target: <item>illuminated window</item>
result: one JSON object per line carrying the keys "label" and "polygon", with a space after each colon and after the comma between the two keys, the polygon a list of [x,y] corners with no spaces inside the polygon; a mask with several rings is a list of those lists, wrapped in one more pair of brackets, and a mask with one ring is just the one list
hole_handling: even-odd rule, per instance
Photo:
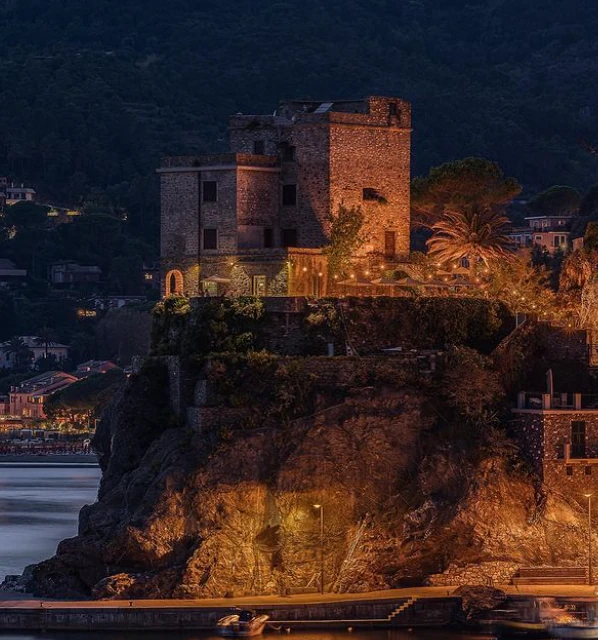
{"label": "illuminated window", "polygon": [[295,184],[287,184],[282,186],[282,202],[283,206],[295,206],[297,203],[297,189]]}
{"label": "illuminated window", "polygon": [[217,202],[217,181],[204,181],[202,184],[202,198],[203,202]]}

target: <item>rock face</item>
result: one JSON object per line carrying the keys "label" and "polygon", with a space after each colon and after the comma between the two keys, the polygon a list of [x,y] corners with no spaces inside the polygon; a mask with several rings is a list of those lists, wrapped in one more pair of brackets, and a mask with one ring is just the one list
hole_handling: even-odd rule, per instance
{"label": "rock face", "polygon": [[[100,426],[95,443],[104,473],[97,503],[82,509],[78,536],[60,543],[55,557],[35,567],[29,587],[44,596],[112,598],[207,597],[250,594],[285,593],[305,586],[317,586],[321,575],[320,555],[323,550],[325,589],[343,592],[375,590],[428,581],[437,584],[500,581],[522,564],[581,564],[585,557],[584,512],[557,495],[540,493],[532,477],[513,467],[513,451],[496,448],[461,450],[440,437],[432,389],[406,382],[372,387],[354,383],[335,404],[329,404],[310,415],[275,426],[201,432],[174,420],[168,410],[167,375],[163,366],[154,361],[133,377]],[[324,536],[320,535],[320,512],[313,505],[323,505]]]}

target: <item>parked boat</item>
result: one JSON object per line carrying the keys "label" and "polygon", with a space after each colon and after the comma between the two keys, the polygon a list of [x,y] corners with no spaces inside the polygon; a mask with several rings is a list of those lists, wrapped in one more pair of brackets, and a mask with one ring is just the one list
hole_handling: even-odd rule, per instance
{"label": "parked boat", "polygon": [[598,639],[598,601],[594,598],[584,598],[582,599],[576,599],[574,607],[568,615],[556,619],[549,623],[547,629],[551,637],[574,640],[579,639]]}
{"label": "parked boat", "polygon": [[551,637],[571,640],[582,639],[598,639],[598,622],[571,621],[564,623],[555,623],[548,626],[548,631]]}
{"label": "parked boat", "polygon": [[258,614],[251,610],[239,610],[238,612],[225,616],[218,621],[217,626],[217,631],[219,635],[226,637],[251,637],[260,635],[263,631],[270,616],[263,614]]}
{"label": "parked boat", "polygon": [[510,609],[492,610],[491,629],[494,634],[501,638],[547,638],[547,625],[567,612],[558,606],[553,598],[524,598],[509,602]]}

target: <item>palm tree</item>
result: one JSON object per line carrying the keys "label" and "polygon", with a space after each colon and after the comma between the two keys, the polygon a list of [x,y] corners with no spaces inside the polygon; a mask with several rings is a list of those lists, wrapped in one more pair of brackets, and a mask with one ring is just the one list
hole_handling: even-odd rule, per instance
{"label": "palm tree", "polygon": [[26,366],[34,355],[31,351],[20,337],[12,337],[5,346],[5,353],[14,355],[14,362],[17,367]]}
{"label": "palm tree", "polygon": [[49,354],[49,349],[50,345],[54,343],[56,339],[55,334],[51,328],[44,326],[38,332],[38,334],[35,340],[36,345],[40,346],[44,346],[45,350],[44,354],[44,358],[47,359]]}
{"label": "palm tree", "polygon": [[426,242],[431,256],[440,263],[457,262],[465,258],[471,263],[482,262],[486,265],[490,262],[501,259],[508,261],[512,260],[515,247],[507,234],[510,223],[509,219],[499,211],[487,206],[474,206],[465,210],[445,212],[441,219],[432,225],[433,236]]}

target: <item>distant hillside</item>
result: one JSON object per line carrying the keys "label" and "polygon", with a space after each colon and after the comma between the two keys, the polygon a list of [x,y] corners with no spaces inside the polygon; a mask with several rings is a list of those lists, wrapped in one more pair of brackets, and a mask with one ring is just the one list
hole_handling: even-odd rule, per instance
{"label": "distant hillside", "polygon": [[98,191],[112,202],[129,209],[132,226],[150,232],[156,230],[156,186],[153,171],[161,154],[224,148],[226,141],[226,116],[236,112],[270,112],[282,97],[360,97],[369,93],[396,94],[414,102],[414,171],[418,174],[443,161],[476,153],[497,160],[531,190],[561,182],[583,189],[596,181],[598,162],[578,145],[580,138],[598,145],[598,108],[594,82],[598,61],[598,5],[591,0],[566,4],[552,0],[523,3],[512,0],[478,0],[465,7],[455,0],[305,0],[298,2],[267,0],[221,0],[209,3],[198,0],[0,0],[0,172],[35,182],[43,194],[71,203]]}

